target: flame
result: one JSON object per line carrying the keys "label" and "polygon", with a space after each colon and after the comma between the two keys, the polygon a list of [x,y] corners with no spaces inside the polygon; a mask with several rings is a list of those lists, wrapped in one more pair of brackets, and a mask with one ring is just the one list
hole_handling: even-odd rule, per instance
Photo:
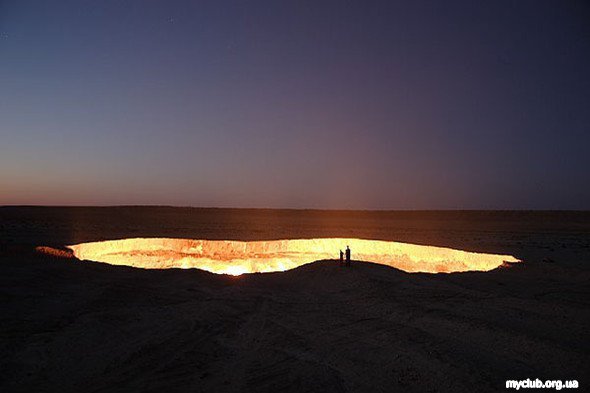
{"label": "flame", "polygon": [[469,252],[447,248],[386,241],[336,238],[304,239],[247,242],[157,238],[134,238],[127,239],[84,243],[68,246],[79,260],[91,260],[111,264],[153,269],[180,268],[197,268],[220,274],[239,275],[247,273],[285,271],[317,260],[338,259],[340,250],[350,246],[353,260],[374,262],[410,272],[425,272],[429,273],[475,271],[487,271],[497,268],[505,262],[521,262],[512,256]]}
{"label": "flame", "polygon": [[228,266],[221,272],[224,274],[238,276],[245,273],[248,273],[247,269],[243,266],[235,265],[233,266]]}

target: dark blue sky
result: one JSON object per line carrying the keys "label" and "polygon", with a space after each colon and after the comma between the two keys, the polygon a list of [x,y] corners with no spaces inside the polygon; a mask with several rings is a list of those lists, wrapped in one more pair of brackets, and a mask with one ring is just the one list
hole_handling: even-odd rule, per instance
{"label": "dark blue sky", "polygon": [[41,1],[0,1],[0,204],[160,204],[206,206],[384,209],[495,208],[526,209],[590,209],[590,6],[584,1],[220,1],[146,1],[105,0]]}

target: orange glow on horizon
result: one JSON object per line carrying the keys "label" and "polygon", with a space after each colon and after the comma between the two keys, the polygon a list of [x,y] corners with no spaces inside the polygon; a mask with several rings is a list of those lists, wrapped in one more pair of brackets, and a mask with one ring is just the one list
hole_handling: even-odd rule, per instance
{"label": "orange glow on horizon", "polygon": [[428,273],[478,271],[487,271],[497,268],[505,262],[521,262],[512,256],[469,252],[447,248],[386,241],[335,238],[258,241],[245,242],[239,241],[199,240],[158,238],[135,238],[129,239],[94,242],[68,246],[78,259],[152,269],[183,268],[197,268],[219,274],[240,275],[245,273],[272,272],[289,270],[314,261],[339,258],[339,250],[344,250],[348,244],[352,251],[352,260],[372,262],[389,266],[408,272],[424,272]]}

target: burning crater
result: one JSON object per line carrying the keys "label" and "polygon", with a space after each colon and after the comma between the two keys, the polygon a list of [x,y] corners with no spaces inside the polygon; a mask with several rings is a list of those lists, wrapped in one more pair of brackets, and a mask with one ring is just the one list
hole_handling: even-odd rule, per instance
{"label": "burning crater", "polygon": [[351,248],[353,260],[367,261],[385,265],[409,272],[425,272],[429,273],[475,271],[487,271],[497,268],[505,262],[521,262],[512,256],[469,252],[447,248],[417,245],[387,241],[335,238],[307,239],[267,241],[230,241],[157,238],[134,238],[127,239],[85,243],[69,246],[78,259],[152,269],[181,268],[197,268],[215,273],[236,275],[247,273],[285,271],[314,261],[339,258],[339,250],[344,250],[348,244]]}

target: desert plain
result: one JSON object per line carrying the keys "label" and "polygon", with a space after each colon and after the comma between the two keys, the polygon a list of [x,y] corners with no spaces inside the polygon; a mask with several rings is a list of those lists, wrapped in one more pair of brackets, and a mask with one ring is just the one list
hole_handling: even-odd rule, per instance
{"label": "desert plain", "polygon": [[[0,207],[0,391],[5,392],[280,392],[476,392],[504,391],[506,379],[577,379],[583,392],[590,384],[590,211],[346,211],[178,208],[166,207]],[[335,237],[395,241],[475,252],[511,255],[522,261],[485,272],[435,273],[410,273],[387,266],[356,260],[353,248],[351,267],[343,268],[336,259],[317,261],[283,272],[232,275],[216,274],[197,269],[143,269],[75,259],[65,245],[130,238],[167,238],[252,241]],[[62,252],[40,252],[39,246]]]}

